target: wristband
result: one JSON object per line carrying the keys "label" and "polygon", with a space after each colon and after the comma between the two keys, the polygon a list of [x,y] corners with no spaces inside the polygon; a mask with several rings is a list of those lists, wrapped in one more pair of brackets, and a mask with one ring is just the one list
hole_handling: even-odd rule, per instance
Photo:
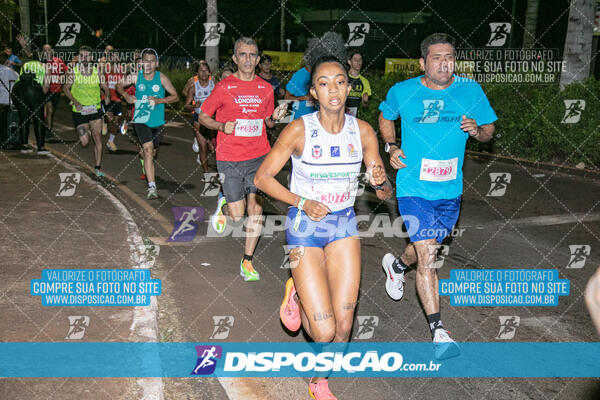
{"label": "wristband", "polygon": [[299,201],[297,206],[298,212],[295,217],[294,223],[293,227],[295,231],[297,231],[299,227],[300,223],[301,215],[303,208],[305,201],[306,203],[306,198],[302,197],[301,197],[300,201]]}

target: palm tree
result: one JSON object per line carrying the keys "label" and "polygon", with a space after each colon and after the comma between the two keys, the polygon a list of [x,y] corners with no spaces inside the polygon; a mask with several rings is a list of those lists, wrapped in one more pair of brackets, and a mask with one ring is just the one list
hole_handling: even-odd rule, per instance
{"label": "palm tree", "polygon": [[570,7],[568,25],[563,55],[563,61],[565,64],[565,70],[561,75],[560,85],[561,89],[567,85],[576,82],[580,82],[589,76],[590,71],[592,47],[596,0],[572,0]]}
{"label": "palm tree", "polygon": [[538,13],[540,2],[539,0],[528,0],[524,27],[523,48],[530,48],[534,47],[535,43],[535,38],[537,26],[538,17]]}
{"label": "palm tree", "polygon": [[[219,55],[219,48],[218,44],[215,46],[206,46],[205,59],[209,66],[211,71],[216,71],[218,67]],[[207,8],[207,23],[217,23],[217,0],[206,0]]]}

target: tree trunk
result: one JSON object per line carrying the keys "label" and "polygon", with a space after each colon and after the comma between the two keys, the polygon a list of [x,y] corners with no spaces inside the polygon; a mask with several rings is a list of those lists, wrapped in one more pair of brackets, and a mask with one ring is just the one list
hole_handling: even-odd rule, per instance
{"label": "tree trunk", "polygon": [[[528,0],[524,27],[523,48],[530,48],[535,47],[536,31],[537,27],[539,4],[540,6],[540,0]],[[514,30],[514,24],[513,27]]]}
{"label": "tree trunk", "polygon": [[588,77],[590,72],[591,54],[595,13],[596,0],[571,0],[568,25],[563,56],[563,61],[565,64],[565,71],[561,75],[560,86],[562,90],[568,84],[582,81]]}
{"label": "tree trunk", "polygon": [[280,51],[284,52],[285,50],[286,52],[285,33],[285,6],[286,0],[281,0],[281,4],[280,25]]}
{"label": "tree trunk", "polygon": [[[206,46],[205,58],[210,68],[210,70],[214,72],[217,71],[219,64],[219,48],[218,44],[215,46]],[[207,0],[207,23],[217,23],[217,0]]]}
{"label": "tree trunk", "polygon": [[31,38],[30,12],[29,0],[19,0],[20,15],[20,19],[21,27],[20,33],[24,35],[27,39]]}

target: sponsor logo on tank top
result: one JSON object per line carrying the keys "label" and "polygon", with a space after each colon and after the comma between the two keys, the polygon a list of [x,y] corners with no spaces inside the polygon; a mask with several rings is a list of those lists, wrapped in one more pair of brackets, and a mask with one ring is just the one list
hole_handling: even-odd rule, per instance
{"label": "sponsor logo on tank top", "polygon": [[321,146],[317,145],[314,145],[312,149],[312,157],[315,158],[320,158],[322,155],[322,151]]}
{"label": "sponsor logo on tank top", "polygon": [[338,146],[331,146],[330,149],[330,156],[333,157],[340,157],[340,147]]}
{"label": "sponsor logo on tank top", "polygon": [[140,82],[139,87],[138,85],[140,91],[145,91],[146,87],[145,88],[145,84],[141,83]]}
{"label": "sponsor logo on tank top", "polygon": [[355,148],[353,144],[348,144],[347,150],[350,157],[358,157],[358,152]]}
{"label": "sponsor logo on tank top", "polygon": [[311,138],[316,138],[318,135],[318,131],[317,129],[313,129],[311,134]]}
{"label": "sponsor logo on tank top", "polygon": [[159,92],[160,88],[158,84],[154,84],[156,85],[153,85],[152,90],[155,92]]}

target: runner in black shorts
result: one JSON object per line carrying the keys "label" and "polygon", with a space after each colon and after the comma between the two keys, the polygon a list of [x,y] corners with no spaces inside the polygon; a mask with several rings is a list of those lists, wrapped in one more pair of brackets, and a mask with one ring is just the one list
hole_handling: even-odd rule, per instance
{"label": "runner in black shorts", "polygon": [[[158,56],[155,50],[148,48],[141,51],[142,63],[142,68],[124,78],[123,82],[117,83],[116,91],[123,96],[129,104],[135,103],[135,109],[133,118],[134,128],[143,149],[144,163],[148,184],[147,199],[159,199],[155,179],[154,158],[157,152],[164,123],[164,104],[177,102],[179,98],[176,91],[168,77],[157,70],[158,64]],[[135,84],[136,88],[135,96],[125,93],[124,85]]]}
{"label": "runner in black shorts", "polygon": [[100,79],[97,66],[92,66],[91,59],[91,49],[86,46],[82,46],[79,50],[78,61],[71,72],[68,73],[64,90],[66,97],[70,99],[73,105],[72,110],[72,114],[73,122],[78,134],[81,145],[85,147],[89,142],[89,137],[92,136],[95,144],[94,148],[95,162],[95,172],[96,176],[101,177],[105,175],[101,171],[102,147],[101,138],[102,122],[100,89],[104,92],[106,104],[108,102],[109,90]]}

